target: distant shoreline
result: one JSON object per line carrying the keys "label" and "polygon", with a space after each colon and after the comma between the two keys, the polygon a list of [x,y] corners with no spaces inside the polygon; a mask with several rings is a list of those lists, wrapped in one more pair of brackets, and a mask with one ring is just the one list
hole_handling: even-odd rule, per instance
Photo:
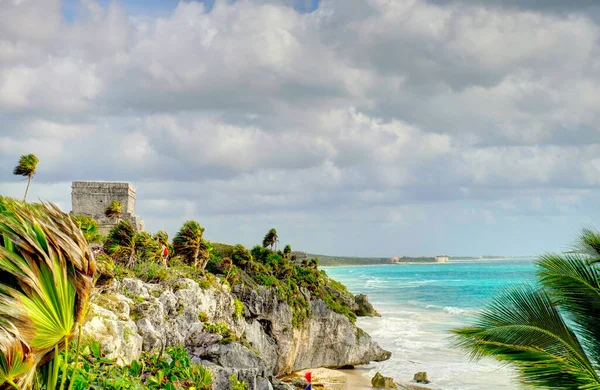
{"label": "distant shoreline", "polygon": [[459,261],[483,261],[532,259],[538,256],[488,256],[476,257],[470,256],[458,257],[449,257],[448,261],[437,261],[432,257],[405,258],[401,258],[396,262],[391,262],[390,258],[347,257],[341,256],[327,256],[315,254],[306,254],[310,258],[318,258],[320,267],[360,266],[392,265],[439,264],[447,264]]}

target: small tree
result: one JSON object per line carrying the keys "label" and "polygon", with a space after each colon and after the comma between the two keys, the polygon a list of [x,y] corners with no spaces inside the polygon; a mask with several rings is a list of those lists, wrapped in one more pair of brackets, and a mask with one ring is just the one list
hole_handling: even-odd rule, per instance
{"label": "small tree", "polygon": [[17,175],[28,177],[28,182],[24,196],[24,202],[27,196],[31,181],[36,172],[37,165],[39,161],[38,157],[33,154],[29,154],[27,155],[23,155],[20,157],[18,165],[14,169],[12,174]]}
{"label": "small tree", "polygon": [[285,259],[289,259],[290,258],[291,250],[291,246],[289,244],[284,247],[283,254]]}
{"label": "small tree", "polygon": [[126,220],[122,220],[109,233],[104,245],[104,251],[117,261],[124,263],[127,267],[132,268],[135,262],[136,248],[136,244],[135,240],[136,236],[136,232],[132,224]]}
{"label": "small tree", "polygon": [[273,246],[278,242],[278,238],[276,229],[273,228],[269,230],[269,231],[265,236],[263,240],[262,246],[265,248],[270,247],[268,248],[273,249]]}
{"label": "small tree", "polygon": [[105,215],[109,218],[119,217],[121,215],[122,211],[122,205],[119,201],[115,200],[112,200],[111,204],[105,209]]}
{"label": "small tree", "polygon": [[[191,220],[184,223],[184,224],[176,235],[173,240],[173,247],[175,255],[182,257],[186,263],[193,265],[195,269],[198,269],[198,264],[200,259],[205,257],[208,261],[208,249],[204,243],[202,237],[204,230],[196,221]],[[204,269],[205,262],[200,269]]]}

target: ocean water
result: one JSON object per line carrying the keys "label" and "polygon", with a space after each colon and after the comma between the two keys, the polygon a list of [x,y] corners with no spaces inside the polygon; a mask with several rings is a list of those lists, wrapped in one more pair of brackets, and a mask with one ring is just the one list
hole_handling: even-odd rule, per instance
{"label": "ocean water", "polygon": [[472,363],[465,353],[450,347],[450,329],[471,324],[476,313],[498,292],[504,287],[534,279],[535,267],[533,258],[504,260],[468,260],[437,264],[412,264],[342,267],[324,267],[328,275],[346,285],[350,292],[367,294],[370,301],[381,314],[382,318],[359,318],[357,325],[366,331],[384,348],[392,352],[392,358],[385,362],[371,364],[369,374],[373,376],[377,370],[400,381],[410,381],[416,372],[427,370],[432,389],[520,389],[514,371],[509,367],[489,358]]}

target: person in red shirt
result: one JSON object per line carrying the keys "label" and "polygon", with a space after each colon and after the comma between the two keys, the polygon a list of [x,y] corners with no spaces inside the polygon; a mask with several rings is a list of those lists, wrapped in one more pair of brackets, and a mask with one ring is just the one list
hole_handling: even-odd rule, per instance
{"label": "person in red shirt", "polygon": [[169,254],[169,251],[167,246],[163,244],[162,247],[162,252],[163,262],[166,267],[167,265],[168,258]]}

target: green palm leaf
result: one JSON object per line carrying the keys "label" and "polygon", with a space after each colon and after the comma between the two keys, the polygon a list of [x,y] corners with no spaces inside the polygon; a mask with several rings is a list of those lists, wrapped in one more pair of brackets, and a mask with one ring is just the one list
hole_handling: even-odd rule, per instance
{"label": "green palm leaf", "polygon": [[14,387],[20,387],[16,384],[23,381],[23,377],[32,371],[34,364],[33,356],[27,344],[12,335],[6,334],[0,338],[0,386],[7,383]]}
{"label": "green palm leaf", "polygon": [[577,334],[581,336],[582,344],[597,364],[600,359],[600,327],[598,323],[600,312],[600,273],[596,264],[589,263],[587,257],[577,254],[567,254],[563,255],[548,255],[542,256],[538,264],[540,268],[538,274],[540,280],[551,292],[556,298],[562,309],[568,314],[568,318],[574,322]]}
{"label": "green palm leaf", "polygon": [[[7,332],[14,328],[19,329],[19,339],[30,348],[29,358],[34,359],[36,367],[43,364],[56,355],[59,346],[66,346],[76,324],[81,321],[93,284],[93,276],[95,269],[95,262],[79,227],[65,214],[52,204],[30,205],[0,197],[0,319],[0,328]],[[29,387],[34,376],[30,375],[20,379],[24,387]],[[5,361],[8,356],[3,352]]]}
{"label": "green palm leaf", "polygon": [[479,316],[475,326],[454,330],[455,344],[459,347],[470,351],[471,358],[476,359],[486,356],[491,356],[499,360],[513,364],[518,370],[522,384],[551,388],[576,389],[581,388],[600,389],[600,380],[577,337],[567,324],[551,297],[541,287],[530,285],[511,287],[496,298]]}

